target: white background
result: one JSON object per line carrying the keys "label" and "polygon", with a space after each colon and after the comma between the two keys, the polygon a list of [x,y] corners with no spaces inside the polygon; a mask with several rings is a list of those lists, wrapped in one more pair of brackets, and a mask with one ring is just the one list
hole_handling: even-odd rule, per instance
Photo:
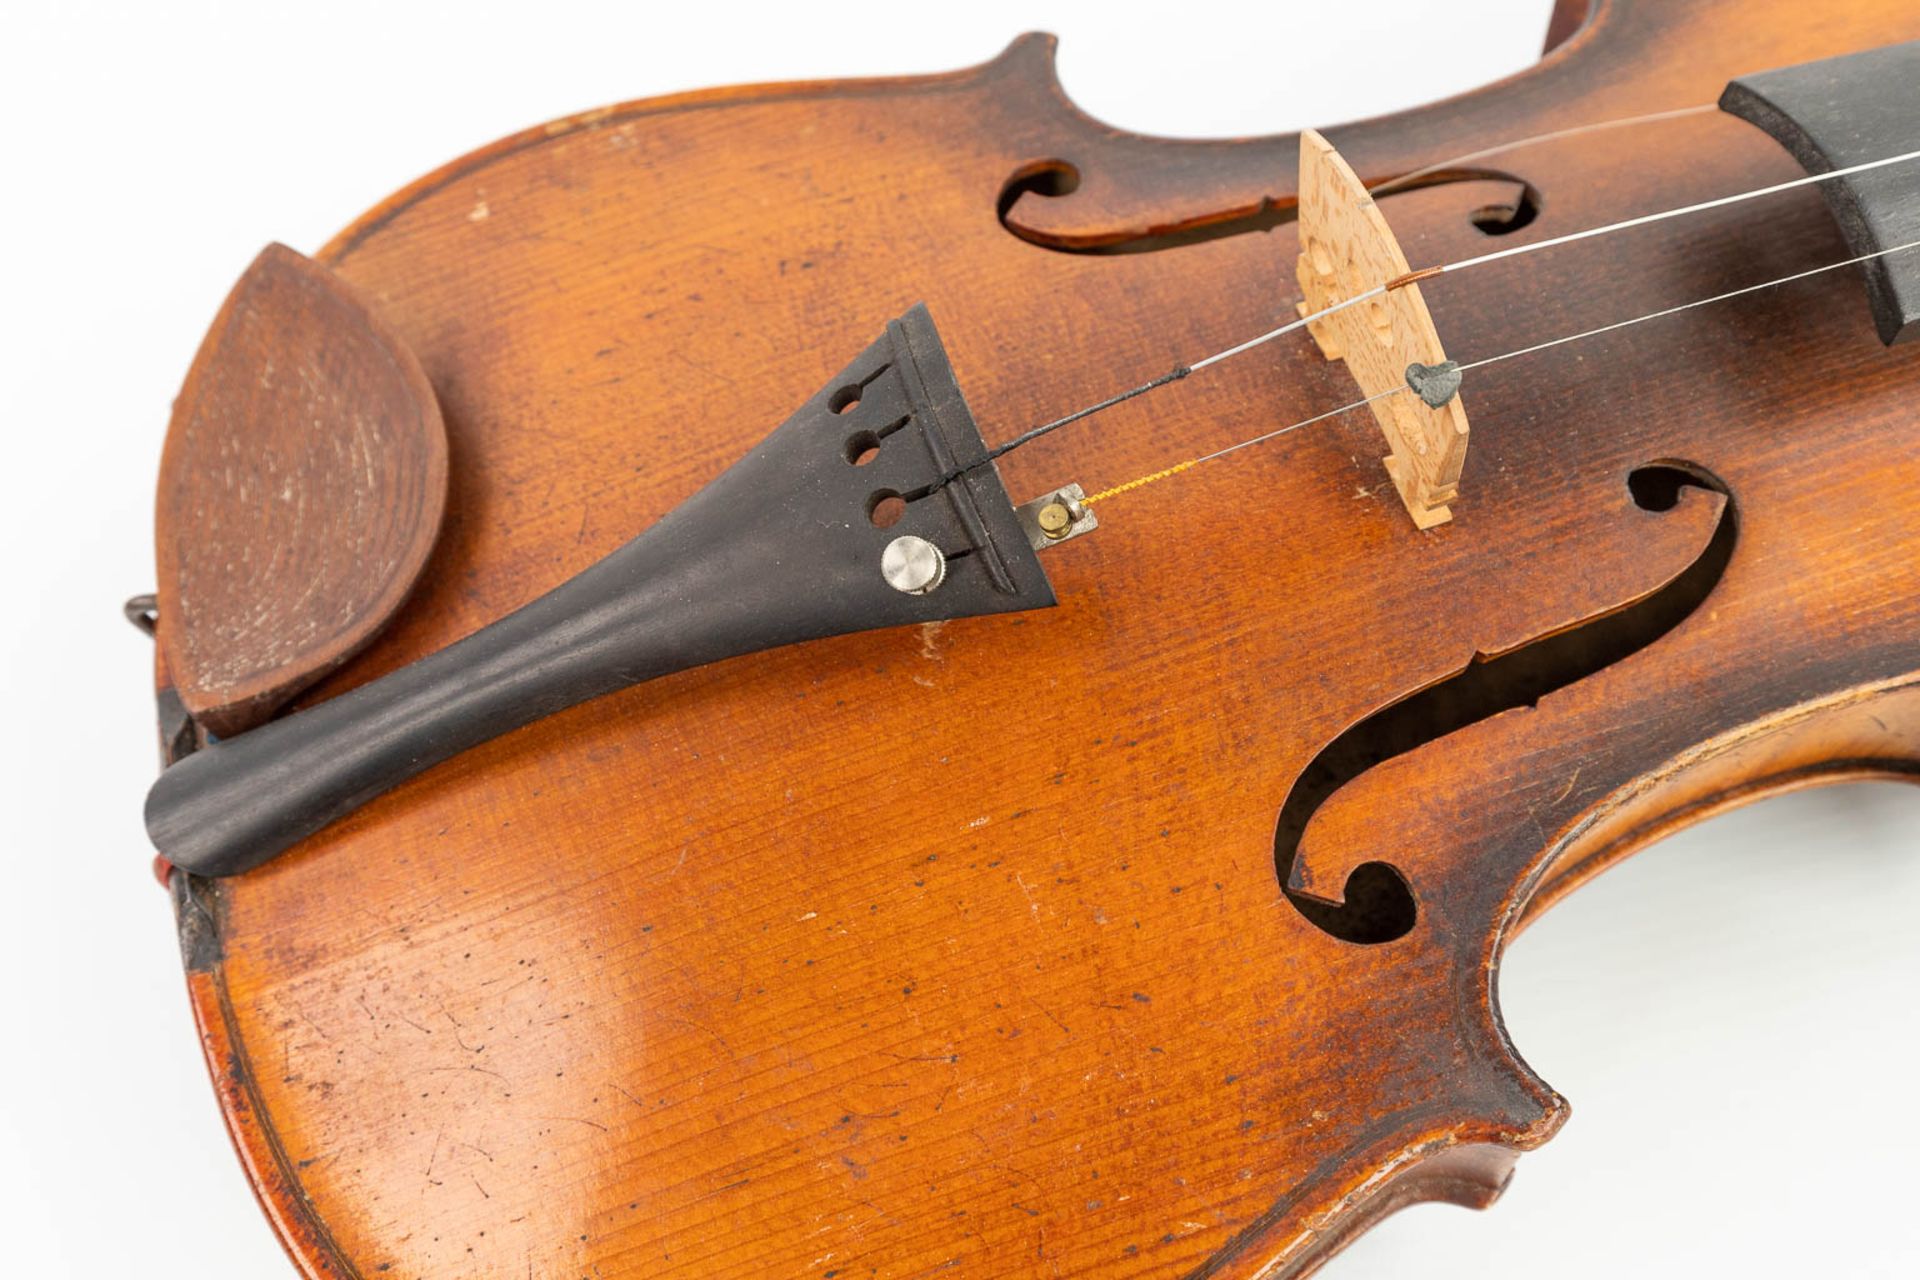
{"label": "white background", "polygon": [[[271,1277],[290,1274],[227,1146],[184,1002],[168,902],[149,877],[139,804],[154,767],[148,644],[118,618],[121,598],[152,586],[150,499],[169,403],[218,301],[269,237],[311,252],[365,207],[447,159],[509,131],[601,103],[718,83],[944,70],[986,59],[1023,28],[1059,32],[1065,86],[1092,113],[1135,130],[1194,135],[1260,133],[1354,118],[1461,91],[1534,60],[1549,0],[1156,5],[1137,16],[1114,3],[788,4],[749,14],[741,4],[383,4],[11,3],[0,13],[0,100],[8,133],[0,182],[0,570],[0,768],[6,905],[0,940],[0,1274],[24,1277]],[[1516,944],[1501,989],[1520,1050],[1575,1104],[1575,1119],[1547,1150],[1524,1158],[1508,1196],[1489,1215],[1425,1206],[1388,1221],[1332,1265],[1329,1277],[1560,1277],[1920,1273],[1915,991],[1920,974],[1920,791],[1882,783],[1778,799],[1678,837],[1584,891]]]}

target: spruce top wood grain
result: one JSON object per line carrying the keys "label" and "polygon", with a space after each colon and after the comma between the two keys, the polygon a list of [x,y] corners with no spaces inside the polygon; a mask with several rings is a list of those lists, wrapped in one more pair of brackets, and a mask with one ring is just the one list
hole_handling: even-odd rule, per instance
{"label": "spruce top wood grain", "polygon": [[[219,882],[172,877],[199,1026],[234,1142],[299,1270],[308,1276],[1270,1277],[1303,1274],[1380,1214],[1422,1197],[1484,1205],[1567,1112],[1502,1031],[1491,979],[1505,943],[1535,912],[1666,829],[1754,796],[1831,779],[1920,773],[1920,348],[1879,343],[1853,276],[1834,273],[1476,374],[1473,438],[1451,522],[1417,532],[1379,472],[1378,426],[1359,413],[1100,505],[1100,532],[1047,553],[1059,608],[842,637],[682,672],[534,723],[418,777],[255,873]],[[369,300],[430,375],[451,445],[445,525],[412,598],[367,648],[296,700],[310,706],[465,637],[606,555],[724,470],[890,317],[925,299],[989,442],[1128,384],[1169,349],[1208,350],[1271,325],[1295,265],[1295,137],[1192,143],[1128,136],[1078,114],[1052,79],[1050,42],[1028,37],[988,65],[938,77],[719,90],[606,108],[506,139],[413,184],[341,234],[316,260]],[[1563,8],[1562,43],[1530,72],[1438,107],[1326,131],[1368,183],[1520,134],[1712,101],[1736,75],[1920,36],[1907,0],[1617,1]],[[1491,352],[1837,260],[1847,248],[1818,192],[1810,190],[1423,285],[1434,325],[1453,351]],[[1411,261],[1446,262],[1486,246],[1474,214],[1526,184],[1541,202],[1515,243],[1795,177],[1795,161],[1744,121],[1706,114],[1645,137],[1596,135],[1379,201]],[[1011,493],[1108,486],[1351,398],[1346,374],[1305,340],[1210,372],[1004,458]]]}

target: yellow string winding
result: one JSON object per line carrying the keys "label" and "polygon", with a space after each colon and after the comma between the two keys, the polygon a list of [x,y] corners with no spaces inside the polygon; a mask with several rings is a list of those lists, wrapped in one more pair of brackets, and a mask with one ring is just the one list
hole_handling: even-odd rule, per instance
{"label": "yellow string winding", "polygon": [[1199,459],[1193,459],[1080,499],[1083,505],[1090,505],[1096,502],[1134,490],[1185,471],[1196,465]]}

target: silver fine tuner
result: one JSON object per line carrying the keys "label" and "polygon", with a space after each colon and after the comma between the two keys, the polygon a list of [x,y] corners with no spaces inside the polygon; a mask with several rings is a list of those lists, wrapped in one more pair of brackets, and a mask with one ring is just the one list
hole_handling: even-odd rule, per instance
{"label": "silver fine tuner", "polygon": [[914,535],[903,535],[890,542],[882,553],[881,572],[887,583],[897,590],[910,595],[927,595],[938,589],[946,577],[946,558],[937,545],[925,539]]}

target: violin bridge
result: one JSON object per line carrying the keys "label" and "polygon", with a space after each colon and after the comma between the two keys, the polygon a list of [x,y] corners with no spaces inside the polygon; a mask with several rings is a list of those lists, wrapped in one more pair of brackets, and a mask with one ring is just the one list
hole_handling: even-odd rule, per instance
{"label": "violin bridge", "polygon": [[[1419,365],[1427,372],[1449,363],[1417,283],[1405,282],[1368,301],[1313,321],[1307,328],[1327,359],[1344,362],[1364,396],[1382,396],[1370,405],[1390,449],[1384,464],[1417,528],[1427,529],[1450,520],[1468,440],[1468,418],[1457,393],[1436,407],[1422,394],[1385,395],[1389,390],[1409,388],[1409,370]],[[1298,222],[1301,248],[1297,269],[1301,316],[1310,315],[1413,274],[1386,220],[1350,166],[1318,132],[1302,132]]]}

